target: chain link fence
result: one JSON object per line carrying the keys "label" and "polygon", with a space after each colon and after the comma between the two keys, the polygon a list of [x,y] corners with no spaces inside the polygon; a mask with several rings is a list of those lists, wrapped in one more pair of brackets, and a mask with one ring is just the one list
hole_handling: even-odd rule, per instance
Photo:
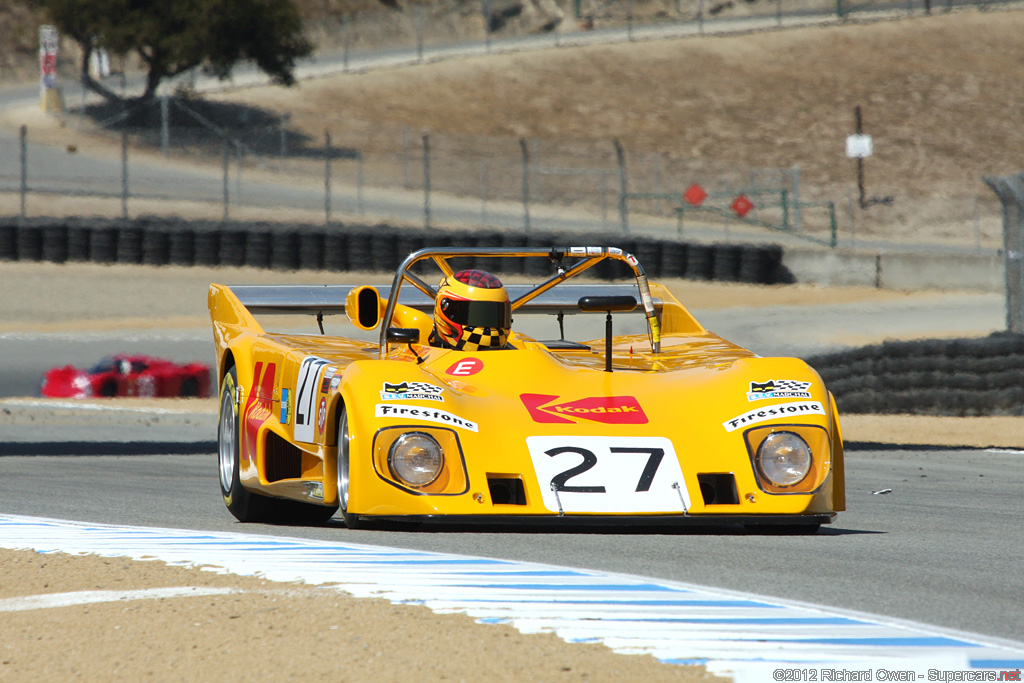
{"label": "chain link fence", "polygon": [[[32,132],[24,127],[16,149],[0,149],[5,170],[17,165],[17,172],[0,178],[0,188],[18,195],[17,212],[24,216],[31,194],[66,194],[119,199],[122,217],[158,212],[152,201],[176,202],[169,210],[183,210],[182,202],[205,209],[201,217],[233,218],[237,211],[270,209],[306,211],[305,220],[344,221],[379,219],[415,226],[490,227],[532,230],[634,232],[701,240],[731,239],[767,229],[835,246],[834,208],[816,212],[816,205],[800,202],[799,168],[781,169],[748,168],[665,153],[617,150],[618,142],[500,138],[434,133],[366,122],[350,122],[345,131],[313,139],[289,129],[287,118],[266,110],[226,103],[165,95],[149,103],[118,111],[108,104],[87,106],[83,116],[71,118],[80,129],[108,137],[112,148],[120,147],[120,158],[90,161],[39,146],[29,147]],[[701,186],[704,197],[695,203],[685,190]],[[734,209],[739,196],[751,204],[745,212]],[[197,171],[184,171],[181,161],[199,165]]]}
{"label": "chain link fence", "polygon": [[[294,217],[307,222],[384,220],[407,225],[484,226],[505,229],[645,233],[699,240],[768,239],[779,234],[831,246],[836,244],[836,209],[834,203],[802,201],[799,168],[761,169],[686,158],[672,152],[616,151],[616,142],[495,138],[443,134],[372,122],[351,122],[344,131],[326,131],[315,139],[291,128],[286,114],[228,103],[208,101],[195,96],[195,81],[178,80],[175,94],[129,109],[69,101],[68,126],[106,135],[121,155],[102,159],[75,157],[73,142],[63,150],[32,146],[33,131],[23,129],[22,138],[0,138],[0,215],[35,214],[55,196],[83,198],[80,206],[95,214],[183,213],[202,218]],[[980,2],[803,0],[562,0],[474,0],[454,3],[411,3],[402,10],[372,10],[331,16],[313,31],[338,51],[319,60],[327,70],[345,70],[394,57],[395,63],[442,58],[466,49],[527,49],[554,43],[633,39],[834,20],[860,12],[911,14],[951,10],[955,6]]]}
{"label": "chain link fence", "polygon": [[1013,176],[985,176],[984,181],[998,196],[1002,206],[1006,295],[1007,331],[1013,333],[1024,333],[1024,173]]}

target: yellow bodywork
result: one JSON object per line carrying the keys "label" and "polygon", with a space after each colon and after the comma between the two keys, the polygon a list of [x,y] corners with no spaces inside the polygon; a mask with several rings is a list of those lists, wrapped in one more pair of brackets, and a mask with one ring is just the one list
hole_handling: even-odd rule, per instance
{"label": "yellow bodywork", "polygon": [[[648,335],[626,335],[612,339],[612,372],[605,372],[605,339],[596,339],[569,349],[512,332],[509,350],[468,353],[416,344],[383,344],[340,336],[267,332],[231,287],[213,283],[208,294],[220,379],[233,365],[237,373],[240,481],[247,490],[266,496],[337,506],[338,419],[343,408],[347,411],[350,456],[348,514],[387,518],[434,516],[617,517],[726,520],[770,516],[814,517],[826,522],[844,508],[842,440],[834,402],[816,371],[797,358],[762,358],[705,330],[666,288],[652,283],[649,292],[656,302],[661,348],[655,353]],[[774,486],[754,466],[754,454],[763,439],[778,430],[799,434],[811,447],[814,465],[805,479],[791,487]],[[418,488],[404,483],[389,468],[387,453],[397,438],[410,431],[429,434],[444,448],[444,470],[431,484]],[[432,321],[424,311],[396,304],[391,325],[417,329],[425,341]],[[356,317],[359,293],[354,288],[346,299],[346,311],[356,328],[368,329],[374,315]],[[762,397],[757,392],[783,382],[802,396]],[[388,390],[404,383],[423,390]]]}

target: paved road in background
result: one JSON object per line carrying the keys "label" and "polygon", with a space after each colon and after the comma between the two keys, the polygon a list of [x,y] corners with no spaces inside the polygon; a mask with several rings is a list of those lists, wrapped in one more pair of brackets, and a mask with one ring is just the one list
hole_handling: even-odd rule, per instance
{"label": "paved road in background", "polygon": [[[747,307],[711,310],[692,309],[698,320],[713,332],[764,356],[780,355],[806,358],[821,353],[883,341],[888,338],[957,336],[976,337],[1005,328],[1005,302],[1000,294],[955,292],[872,303],[856,303],[803,306]],[[42,376],[49,368],[59,365],[91,366],[102,357],[117,352],[143,353],[182,362],[214,362],[211,328],[205,327],[177,330],[119,330],[84,333],[0,333],[0,397],[37,395]],[[603,322],[590,315],[576,339],[600,339],[603,335]],[[617,317],[615,334],[644,332],[635,317]],[[586,317],[578,316],[567,329],[575,329]],[[542,338],[555,336],[553,322],[548,334]]]}

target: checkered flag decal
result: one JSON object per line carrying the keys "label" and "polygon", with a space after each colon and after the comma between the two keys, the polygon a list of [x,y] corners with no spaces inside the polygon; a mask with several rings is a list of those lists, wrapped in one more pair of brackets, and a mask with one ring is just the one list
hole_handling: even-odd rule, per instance
{"label": "checkered flag decal", "polygon": [[811,382],[806,382],[790,380],[774,380],[774,391],[779,392],[806,392],[811,385]]}
{"label": "checkered flag decal", "polygon": [[431,384],[420,382],[408,382],[408,393],[442,394],[443,388]]}

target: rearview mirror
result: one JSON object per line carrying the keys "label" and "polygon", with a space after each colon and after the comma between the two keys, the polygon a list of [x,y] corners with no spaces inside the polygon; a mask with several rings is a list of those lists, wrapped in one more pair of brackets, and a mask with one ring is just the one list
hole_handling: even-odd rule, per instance
{"label": "rearview mirror", "polygon": [[404,343],[413,344],[419,342],[420,334],[420,330],[416,328],[408,328],[388,327],[386,333],[386,338],[387,342],[396,343]]}
{"label": "rearview mirror", "polygon": [[634,310],[637,305],[637,301],[635,297],[631,296],[585,296],[578,299],[578,306],[581,311],[586,312],[626,312]]}

